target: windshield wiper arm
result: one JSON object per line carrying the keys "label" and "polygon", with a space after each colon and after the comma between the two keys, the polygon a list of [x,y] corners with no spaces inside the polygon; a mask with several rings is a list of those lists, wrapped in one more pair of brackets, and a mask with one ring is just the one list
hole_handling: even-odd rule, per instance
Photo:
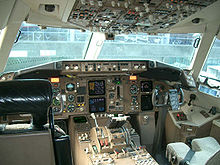
{"label": "windshield wiper arm", "polygon": [[212,78],[205,76],[200,75],[200,76],[205,78],[205,81],[201,83],[205,85],[206,85],[210,88],[220,89],[220,86],[211,86],[208,81],[209,79],[212,80],[219,82],[220,82],[220,80],[213,78]]}
{"label": "windshield wiper arm", "polygon": [[21,30],[19,30],[15,41],[14,40],[14,44],[17,43],[21,35]]}

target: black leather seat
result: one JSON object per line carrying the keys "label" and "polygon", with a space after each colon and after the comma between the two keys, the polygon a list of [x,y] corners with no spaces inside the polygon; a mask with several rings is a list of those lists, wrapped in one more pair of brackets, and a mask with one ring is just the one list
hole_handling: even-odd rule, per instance
{"label": "black leather seat", "polygon": [[51,104],[52,100],[52,87],[49,81],[43,80],[12,80],[14,81],[10,81],[2,82],[0,84],[0,115],[13,114],[20,114],[25,113],[32,114],[33,119],[32,123],[34,127],[39,129],[43,128],[43,125],[47,123],[47,120],[48,108]]}
{"label": "black leather seat", "polygon": [[[30,125],[32,129],[28,129],[29,131],[24,130],[16,131],[16,129],[12,131],[8,134],[6,129],[0,132],[0,160],[2,165],[22,165],[26,164],[37,165],[41,164],[44,165],[55,165],[53,142],[51,132],[43,126],[47,123],[48,115],[48,111],[52,101],[52,88],[50,82],[45,80],[14,80],[12,81],[0,82],[0,115],[25,114],[32,114],[32,123],[28,125]],[[15,129],[16,127],[19,124],[15,124]]]}

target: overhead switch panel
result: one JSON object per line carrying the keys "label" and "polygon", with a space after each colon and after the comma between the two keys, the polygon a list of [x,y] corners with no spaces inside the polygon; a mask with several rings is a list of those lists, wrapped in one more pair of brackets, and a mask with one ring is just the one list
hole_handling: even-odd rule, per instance
{"label": "overhead switch panel", "polygon": [[126,33],[126,34],[140,32],[150,33],[153,32],[159,32],[169,28],[184,19],[206,7],[217,0],[206,0],[208,1],[200,0],[138,0],[77,0],[72,10],[68,19],[68,22],[78,25],[85,29],[95,32],[100,32],[117,34]]}

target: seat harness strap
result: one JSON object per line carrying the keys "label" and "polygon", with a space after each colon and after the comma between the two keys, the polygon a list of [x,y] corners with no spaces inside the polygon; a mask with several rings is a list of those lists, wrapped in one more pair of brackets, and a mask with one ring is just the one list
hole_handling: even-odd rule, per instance
{"label": "seat harness strap", "polygon": [[191,160],[195,153],[195,150],[194,152],[191,148],[187,153],[184,159],[180,161],[179,165],[189,165]]}

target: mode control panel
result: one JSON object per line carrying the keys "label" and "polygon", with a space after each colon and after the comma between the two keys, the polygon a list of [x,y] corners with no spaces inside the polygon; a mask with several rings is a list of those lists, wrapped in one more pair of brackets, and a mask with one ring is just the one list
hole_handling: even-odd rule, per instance
{"label": "mode control panel", "polygon": [[119,72],[138,71],[146,71],[147,69],[147,63],[138,61],[139,62],[117,62],[111,61],[109,62],[64,62],[62,68],[64,73],[65,72],[71,73],[78,72],[88,73],[101,72]]}

